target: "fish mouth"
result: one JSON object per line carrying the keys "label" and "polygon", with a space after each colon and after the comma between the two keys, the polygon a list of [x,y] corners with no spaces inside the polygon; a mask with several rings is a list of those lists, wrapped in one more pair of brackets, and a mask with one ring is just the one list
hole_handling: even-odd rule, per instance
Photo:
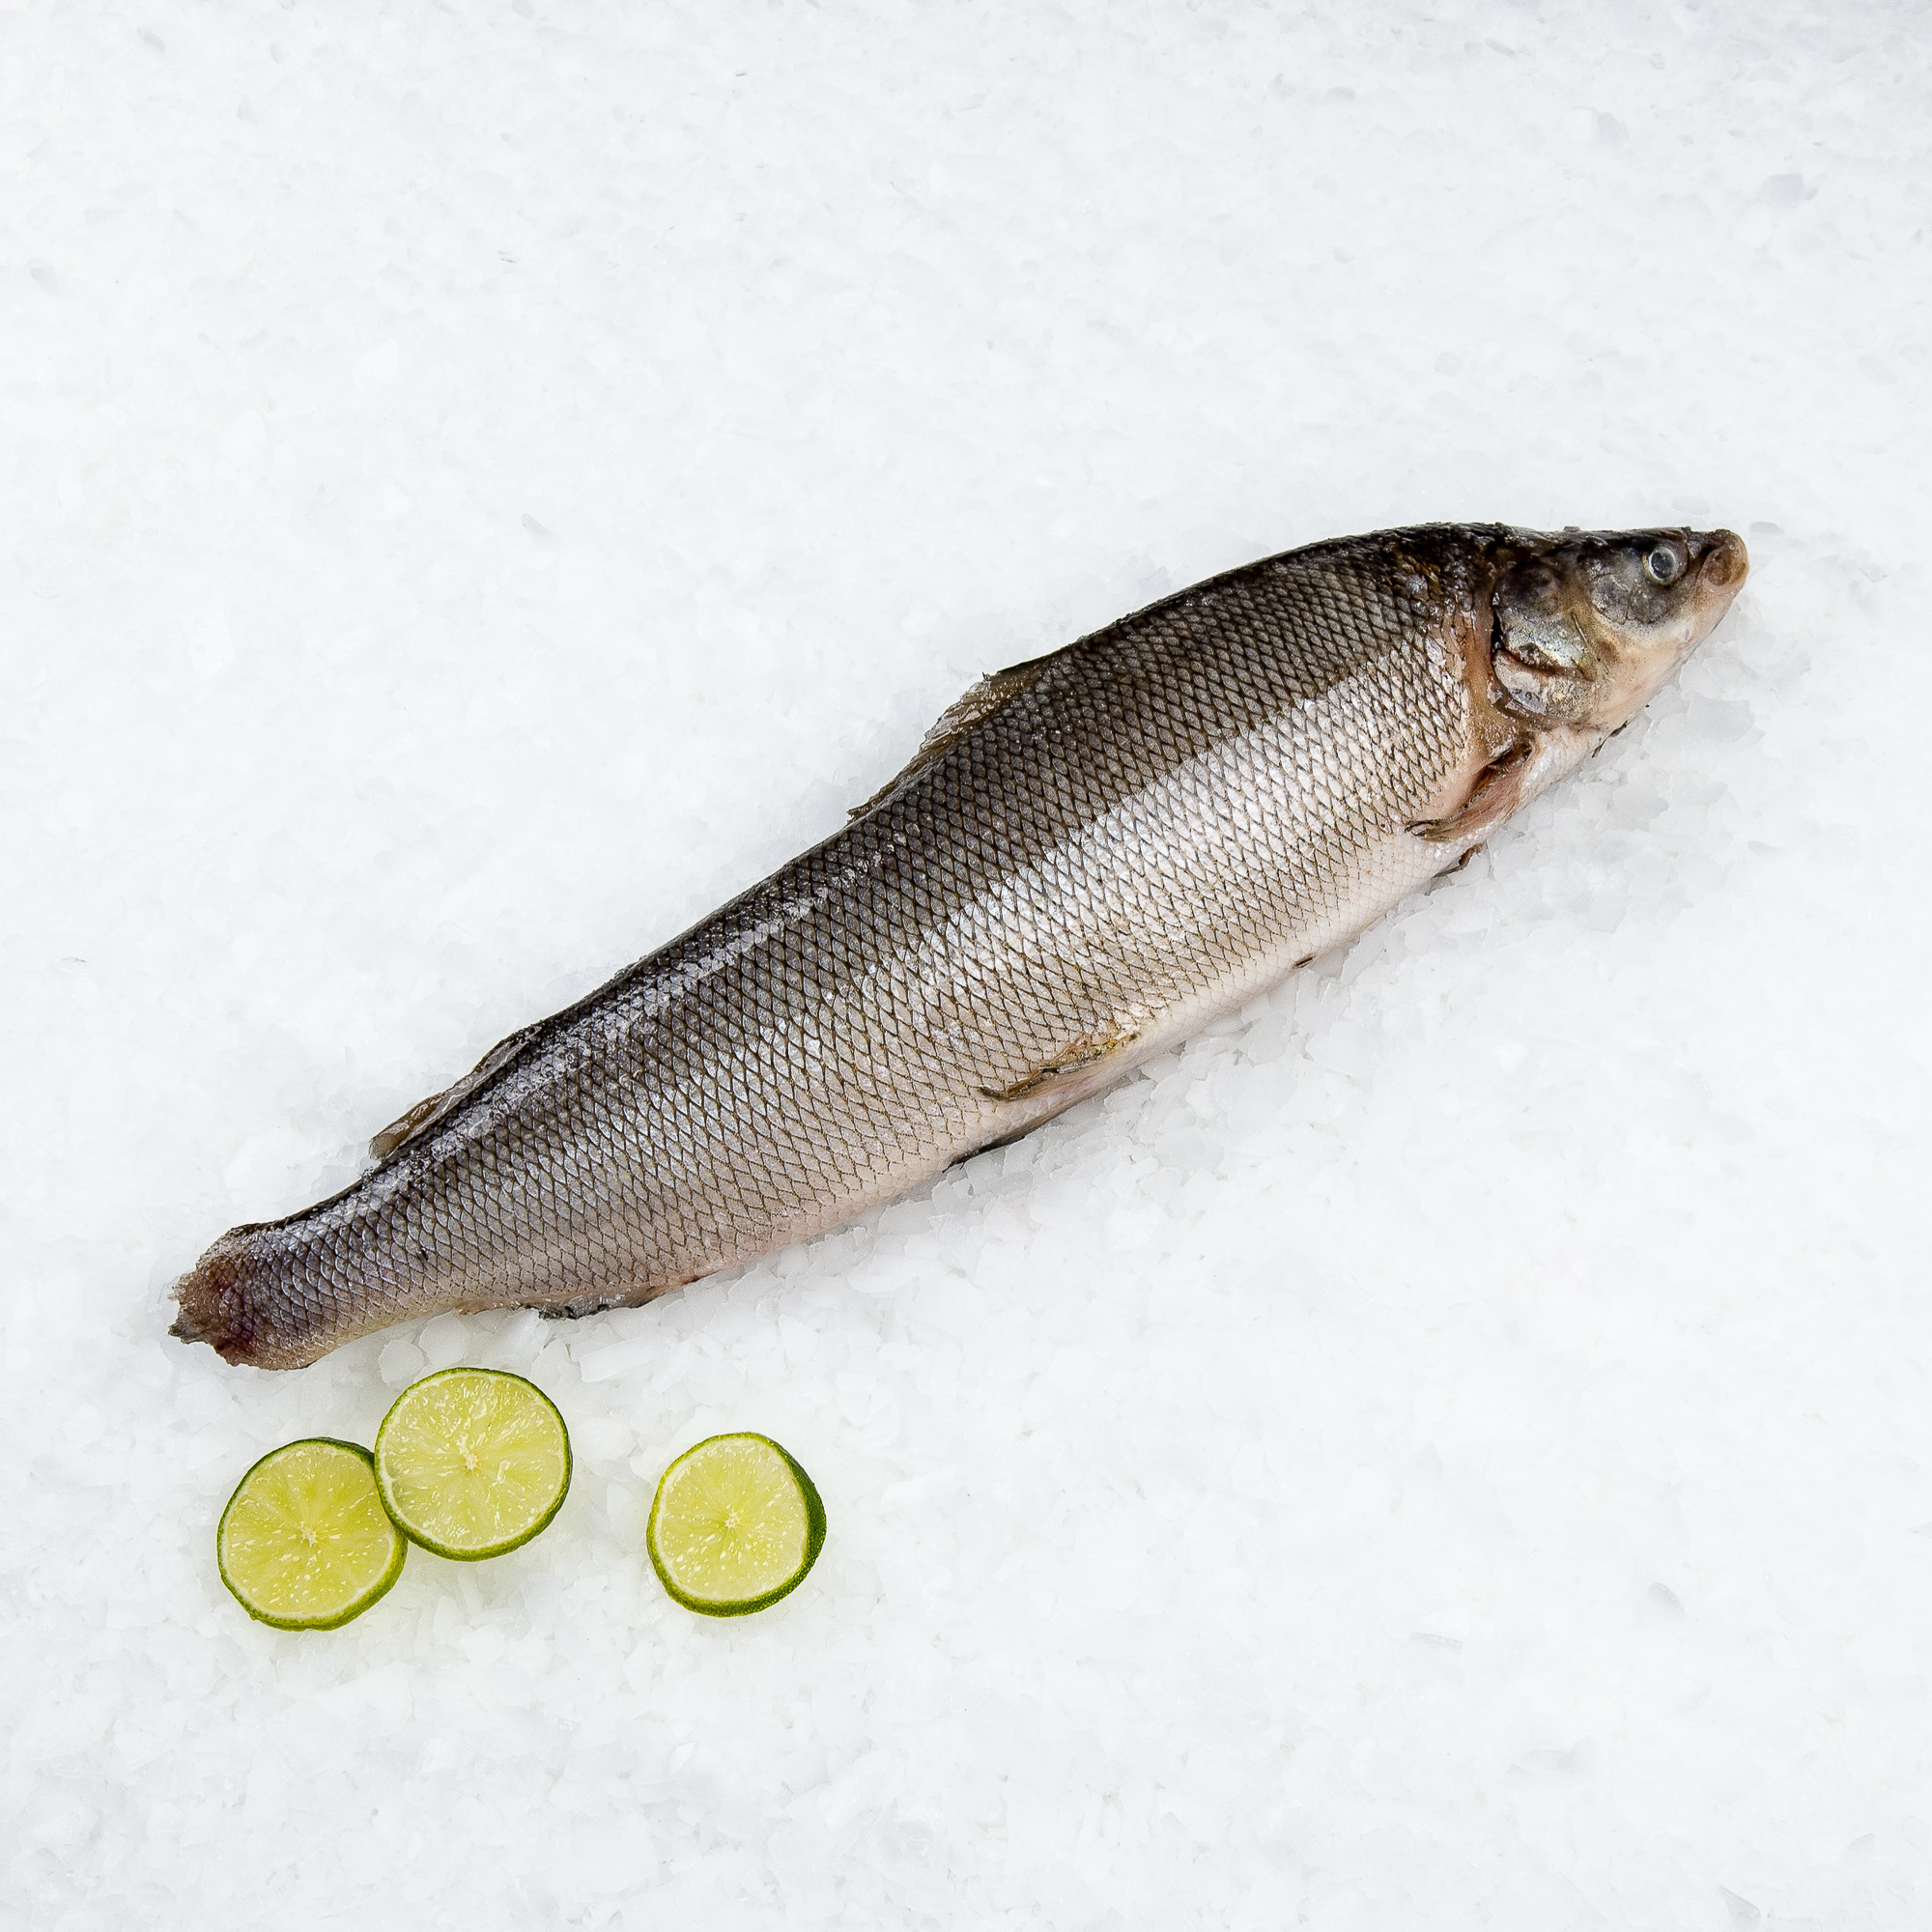
{"label": "fish mouth", "polygon": [[1748,553],[1743,539],[1728,528],[1695,534],[1693,544],[1702,550],[1697,563],[1699,590],[1721,596],[1727,604],[1747,576],[1749,565]]}
{"label": "fish mouth", "polygon": [[1690,583],[1691,635],[1685,647],[1686,656],[1708,637],[1728,611],[1749,572],[1748,553],[1743,539],[1730,529],[1688,533],[1691,574]]}

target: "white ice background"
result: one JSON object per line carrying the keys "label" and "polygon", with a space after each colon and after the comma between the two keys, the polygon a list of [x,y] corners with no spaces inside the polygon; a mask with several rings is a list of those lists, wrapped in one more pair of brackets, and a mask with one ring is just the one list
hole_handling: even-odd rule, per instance
{"label": "white ice background", "polygon": [[[1932,1363],[1923,1227],[1932,34],[1923,5],[36,5],[0,14],[0,1026],[5,1036],[0,1923],[40,1928],[445,1927],[1565,1928],[1925,1925],[1932,1915]],[[1734,614],[1637,724],[1455,877],[1113,1094],[850,1229],[639,1310],[571,1324],[453,1317],[365,1340],[295,1376],[238,1370],[165,1337],[168,1284],[226,1226],[290,1211],[353,1179],[372,1129],[838,824],[966,684],[1216,570],[1311,539],[1426,519],[1738,527],[1754,571]],[[564,1513],[524,1552],[472,1568],[415,1554],[389,1599],[337,1634],[281,1635],[247,1621],[214,1574],[216,1513],[258,1453],[306,1433],[368,1438],[397,1386],[456,1360],[516,1366],[554,1396],[580,1451]],[[715,1625],[669,1603],[640,1551],[649,1496],[675,1451],[728,1427],[770,1432],[816,1476],[832,1533],[808,1585],[767,1615]]]}

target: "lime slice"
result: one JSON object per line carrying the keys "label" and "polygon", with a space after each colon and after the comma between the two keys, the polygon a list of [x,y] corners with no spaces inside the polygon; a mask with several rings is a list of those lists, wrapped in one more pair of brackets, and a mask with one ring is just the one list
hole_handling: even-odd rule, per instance
{"label": "lime slice", "polygon": [[222,1580],[252,1617],[285,1630],[333,1629],[354,1618],[386,1593],[401,1573],[408,1546],[379,1500],[368,1450],[335,1439],[316,1438],[290,1443],[264,1456],[243,1476],[223,1512],[217,1530],[217,1560]]}
{"label": "lime slice", "polygon": [[529,1541],[553,1520],[568,1492],[572,1462],[567,1432],[558,1410],[541,1391],[523,1378],[497,1371],[458,1366],[421,1378],[399,1395],[378,1432],[373,1461],[382,1503],[406,1536],[437,1554],[462,1561],[497,1556]]}
{"label": "lime slice", "polygon": [[826,1522],[822,1501],[807,1473],[780,1445],[759,1434],[720,1435],[699,1443],[672,1463],[660,1482],[645,1537],[651,1560],[668,1592],[684,1606],[708,1616],[734,1616],[759,1610],[790,1593],[811,1568],[825,1540]]}

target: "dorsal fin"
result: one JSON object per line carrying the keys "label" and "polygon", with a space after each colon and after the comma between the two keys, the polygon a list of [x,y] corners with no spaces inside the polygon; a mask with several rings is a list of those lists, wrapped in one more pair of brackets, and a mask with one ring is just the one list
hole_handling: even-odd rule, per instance
{"label": "dorsal fin", "polygon": [[430,1131],[501,1067],[537,1029],[532,1027],[520,1030],[492,1048],[473,1069],[446,1089],[420,1101],[371,1139],[368,1151],[378,1162]]}
{"label": "dorsal fin", "polygon": [[1031,688],[1057,652],[986,675],[948,707],[928,729],[908,764],[864,803],[850,810],[849,817],[862,816],[944,753],[956,741],[1023,692]]}

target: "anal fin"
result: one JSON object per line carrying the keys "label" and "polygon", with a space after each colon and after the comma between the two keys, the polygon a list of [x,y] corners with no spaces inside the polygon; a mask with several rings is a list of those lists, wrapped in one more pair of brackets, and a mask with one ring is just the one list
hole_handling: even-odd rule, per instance
{"label": "anal fin", "polygon": [[1016,1130],[994,1138],[954,1156],[948,1167],[958,1167],[984,1153],[1001,1150],[1015,1145],[1047,1124],[1053,1116],[1049,1115]]}

